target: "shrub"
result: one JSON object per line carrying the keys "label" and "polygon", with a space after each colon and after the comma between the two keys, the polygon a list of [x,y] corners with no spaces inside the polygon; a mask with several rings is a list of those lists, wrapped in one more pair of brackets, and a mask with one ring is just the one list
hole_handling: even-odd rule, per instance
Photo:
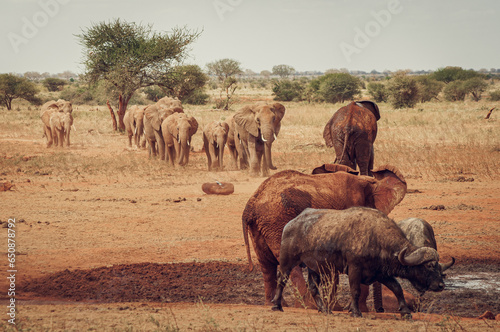
{"label": "shrub", "polygon": [[273,82],[273,86],[272,90],[274,95],[275,95],[274,100],[279,101],[290,101],[294,100],[297,101],[302,100],[302,96],[305,88],[303,84],[302,85],[299,81],[283,80]]}
{"label": "shrub", "polygon": [[444,83],[434,79],[429,75],[422,75],[415,78],[417,82],[419,93],[419,100],[421,103],[430,101],[434,98],[436,98],[443,89]]}
{"label": "shrub", "polygon": [[390,102],[393,107],[397,109],[406,107],[412,108],[416,105],[419,96],[419,92],[417,82],[414,78],[407,75],[406,72],[398,72],[394,77],[389,80],[387,87]]}
{"label": "shrub", "polygon": [[183,102],[182,103],[194,105],[203,105],[207,104],[209,97],[209,95],[205,93],[203,89],[196,89],[191,93],[181,100]]}
{"label": "shrub", "polygon": [[467,90],[465,86],[464,81],[456,80],[458,81],[454,81],[447,84],[443,91],[445,99],[449,101],[463,101],[465,98],[467,94]]}
{"label": "shrub", "polygon": [[360,93],[361,81],[360,79],[347,73],[330,73],[322,76],[310,82],[310,84],[313,90],[317,93],[321,100],[332,103],[343,102],[346,100],[350,100]]}
{"label": "shrub", "polygon": [[373,99],[377,102],[386,102],[388,98],[388,93],[386,88],[384,84],[380,83],[373,82],[369,83],[367,87],[369,92]]}
{"label": "shrub", "polygon": [[484,80],[483,78],[479,77],[474,77],[469,79],[464,82],[464,88],[466,89],[467,93],[470,93],[474,101],[479,101],[481,98],[482,94],[486,89],[488,85]]}
{"label": "shrub", "polygon": [[500,101],[500,90],[498,90],[490,92],[490,100],[493,101]]}
{"label": "shrub", "polygon": [[63,87],[68,84],[66,80],[61,79],[57,78],[47,78],[43,81],[43,85],[49,90],[47,91],[53,92],[62,90]]}

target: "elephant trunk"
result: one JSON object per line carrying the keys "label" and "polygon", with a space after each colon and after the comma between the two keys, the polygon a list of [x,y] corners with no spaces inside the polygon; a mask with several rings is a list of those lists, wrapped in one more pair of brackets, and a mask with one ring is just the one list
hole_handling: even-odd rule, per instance
{"label": "elephant trunk", "polygon": [[223,168],[223,159],[225,143],[224,137],[221,137],[217,139],[218,155],[219,165],[219,169],[222,170]]}
{"label": "elephant trunk", "polygon": [[189,155],[190,145],[189,138],[185,135],[179,135],[178,139],[180,150],[179,148],[178,161],[179,166],[183,166],[187,164],[189,160]]}
{"label": "elephant trunk", "polygon": [[265,161],[270,169],[272,170],[276,170],[277,168],[273,165],[272,160],[271,153],[271,149],[272,143],[265,143],[264,146]]}

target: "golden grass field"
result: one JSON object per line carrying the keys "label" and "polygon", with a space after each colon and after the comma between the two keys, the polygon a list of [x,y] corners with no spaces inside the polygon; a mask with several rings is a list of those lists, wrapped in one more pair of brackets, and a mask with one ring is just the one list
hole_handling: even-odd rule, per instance
{"label": "golden grass field", "polygon": [[[246,258],[241,229],[241,214],[248,199],[265,178],[251,178],[247,172],[235,169],[226,154],[226,170],[208,173],[200,129],[212,120],[223,120],[234,111],[213,110],[208,106],[185,106],[185,112],[198,119],[199,128],[193,139],[193,150],[188,166],[173,168],[158,160],[148,160],[147,151],[128,147],[126,135],[113,131],[107,106],[74,106],[73,116],[76,130],[71,132],[71,148],[46,148],[38,108],[19,102],[13,111],[0,110],[0,183],[9,182],[15,186],[10,191],[0,192],[0,218],[3,227],[9,218],[17,219],[17,243],[18,285],[64,271],[87,270],[124,264],[207,262],[224,262],[246,265]],[[435,102],[419,104],[413,109],[393,110],[389,104],[379,103],[381,115],[375,149],[375,166],[390,164],[397,166],[406,177],[410,192],[391,214],[396,221],[411,216],[423,217],[433,225],[442,259],[446,260],[452,255],[457,258],[457,269],[476,260],[493,264],[492,271],[500,271],[500,109],[494,110],[489,120],[484,119],[488,110],[498,105],[485,100],[478,102]],[[326,316],[311,309],[285,308],[285,313],[275,313],[264,305],[234,304],[213,304],[207,298],[192,302],[164,301],[133,301],[125,303],[83,301],[32,294],[20,291],[18,296],[16,329],[2,318],[0,330],[23,331],[313,331],[500,331],[500,322],[460,317],[452,311],[437,315],[424,312],[414,315],[414,321],[402,321],[397,314],[366,313],[363,319],[353,319],[345,311]],[[288,102],[280,134],[273,146],[273,160],[278,170],[293,169],[309,173],[315,167],[335,160],[333,149],[325,147],[322,133],[324,125],[341,104],[315,104]],[[235,184],[235,193],[226,197],[204,195],[200,185],[216,180]],[[269,90],[242,90],[234,110],[255,100],[272,100]],[[6,304],[8,283],[4,277],[0,281],[0,303]],[[476,317],[484,307],[470,299],[471,317]],[[480,210],[452,208],[460,204],[479,206]],[[447,207],[443,212],[426,208],[437,203]],[[488,307],[495,315],[500,313],[499,301]],[[7,271],[7,262],[5,258],[0,263],[0,270]],[[0,241],[7,243],[5,228]],[[172,203],[179,198],[187,199],[178,203]]]}

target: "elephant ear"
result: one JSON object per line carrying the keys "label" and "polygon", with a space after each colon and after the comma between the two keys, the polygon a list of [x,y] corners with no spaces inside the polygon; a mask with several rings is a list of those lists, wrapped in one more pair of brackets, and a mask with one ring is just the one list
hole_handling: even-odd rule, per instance
{"label": "elephant ear", "polygon": [[392,211],[394,207],[402,201],[407,191],[407,184],[404,177],[396,167],[389,165],[383,165],[372,171],[373,175],[376,180],[372,189],[372,194],[375,207],[387,215]]}
{"label": "elephant ear", "polygon": [[192,116],[191,116],[187,118],[187,119],[191,127],[189,131],[190,136],[192,136],[197,132],[198,128],[198,123],[196,119]]}
{"label": "elephant ear", "polygon": [[277,136],[279,132],[281,127],[281,121],[285,114],[286,109],[285,108],[281,103],[274,103],[272,107],[272,110],[275,114],[274,129],[275,127],[275,133]]}
{"label": "elephant ear", "polygon": [[159,131],[161,127],[162,121],[160,118],[160,115],[156,106],[157,105],[149,105],[144,111],[144,115],[146,118],[151,124],[153,128],[157,131]]}
{"label": "elephant ear", "polygon": [[381,117],[380,116],[379,109],[377,104],[371,101],[357,101],[356,103],[361,106],[368,109],[373,113],[376,118],[377,122]]}
{"label": "elephant ear", "polygon": [[331,129],[332,124],[333,120],[333,116],[332,116],[325,126],[323,132],[323,137],[325,141],[326,146],[328,147],[332,147],[334,146],[334,142]]}
{"label": "elephant ear", "polygon": [[321,166],[316,168],[312,171],[312,174],[335,173],[341,171],[346,172],[354,175],[358,175],[360,173],[347,166],[338,164],[325,164]]}
{"label": "elephant ear", "polygon": [[227,135],[228,133],[229,135],[229,124],[225,122],[220,122],[220,124],[224,129]]}
{"label": "elephant ear", "polygon": [[166,124],[166,127],[168,131],[172,136],[177,137],[179,133],[178,128],[178,119],[179,117],[177,113],[174,113],[166,118],[165,120]]}
{"label": "elephant ear", "polygon": [[245,106],[234,114],[234,120],[236,124],[243,128],[249,133],[257,138],[259,135],[259,129],[256,121],[255,120],[255,113],[253,109],[249,106]]}

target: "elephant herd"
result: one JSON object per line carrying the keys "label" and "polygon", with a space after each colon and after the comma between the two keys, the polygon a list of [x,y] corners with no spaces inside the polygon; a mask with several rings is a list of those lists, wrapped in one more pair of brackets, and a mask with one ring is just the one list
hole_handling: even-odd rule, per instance
{"label": "elephant herd", "polygon": [[[276,103],[272,105],[259,103],[244,107],[223,121],[214,121],[205,125],[203,129],[203,145],[207,158],[207,167],[209,171],[224,169],[224,150],[226,145],[234,164],[243,169],[250,168],[251,175],[258,176],[261,172],[263,176],[269,176],[269,171],[277,168],[272,164],[271,147],[281,128],[281,120],[285,113],[285,108],[282,104]],[[189,155],[191,148],[191,139],[198,129],[198,122],[194,117],[185,114],[180,101],[169,97],[164,97],[154,104],[147,106],[131,106],[124,116],[124,121],[128,138],[128,144],[132,147],[132,139],[137,147],[145,147],[147,142],[150,157],[158,157],[173,165],[177,164],[184,167],[189,161]]]}
{"label": "elephant herd", "polygon": [[53,145],[63,147],[64,144],[69,147],[70,145],[70,133],[73,122],[72,112],[73,110],[71,102],[60,99],[56,101],[52,100],[42,105],[40,115],[43,123],[44,135],[47,139],[47,147],[51,147]]}

